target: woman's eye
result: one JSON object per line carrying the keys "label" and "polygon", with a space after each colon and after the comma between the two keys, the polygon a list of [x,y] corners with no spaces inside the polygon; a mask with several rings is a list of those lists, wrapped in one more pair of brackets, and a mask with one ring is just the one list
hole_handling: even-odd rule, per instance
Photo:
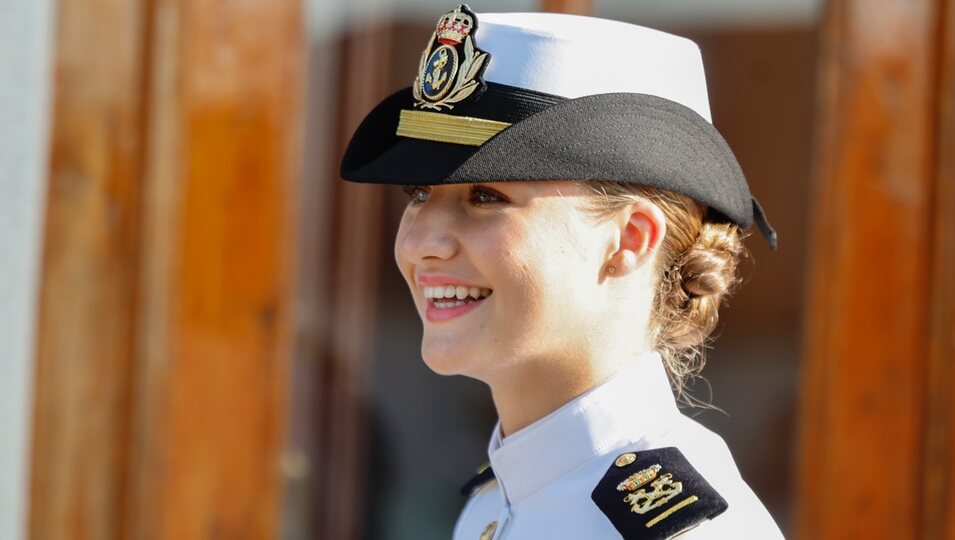
{"label": "woman's eye", "polygon": [[413,205],[422,204],[428,200],[429,194],[429,190],[418,186],[408,186],[403,188],[403,191],[409,196],[409,203]]}
{"label": "woman's eye", "polygon": [[473,203],[479,205],[501,202],[505,202],[506,200],[502,195],[492,190],[485,188],[474,188],[472,191],[471,198]]}

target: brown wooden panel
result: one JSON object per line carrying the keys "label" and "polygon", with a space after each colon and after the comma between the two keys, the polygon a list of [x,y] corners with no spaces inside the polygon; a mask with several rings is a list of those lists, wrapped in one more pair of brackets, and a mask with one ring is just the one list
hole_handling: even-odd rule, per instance
{"label": "brown wooden panel", "polygon": [[860,0],[832,0],[827,5],[822,32],[816,164],[811,218],[809,303],[807,313],[799,486],[798,536],[804,538],[918,538],[922,532],[923,430],[926,384],[927,329],[931,299],[927,285],[931,270],[935,184],[936,12],[939,1],[881,1],[877,7]]}
{"label": "brown wooden panel", "polygon": [[955,537],[955,491],[952,487],[955,483],[955,394],[951,391],[955,386],[955,151],[955,82],[955,5],[949,2],[945,6],[941,23],[939,75],[940,79],[937,152],[938,166],[935,200],[934,240],[930,286],[930,310],[927,376],[928,384],[926,418],[923,506],[923,538],[932,540]]}
{"label": "brown wooden panel", "polygon": [[294,214],[292,204],[300,157],[301,90],[304,53],[301,1],[97,0],[93,2],[60,2],[52,157],[39,322],[30,525],[31,538],[268,538],[278,536],[281,509],[279,460],[284,445],[287,365],[290,354]]}
{"label": "brown wooden panel", "polygon": [[144,275],[144,294],[152,301],[139,312],[151,332],[142,336],[143,372],[137,388],[140,425],[135,508],[129,536],[153,538],[268,538],[279,533],[281,481],[279,463],[284,441],[287,367],[290,354],[293,183],[298,171],[303,42],[301,6],[297,0],[220,2],[159,0],[156,6],[155,76],[150,93],[155,130],[149,171],[151,194],[145,227],[151,274]]}
{"label": "brown wooden panel", "polygon": [[548,12],[569,13],[583,15],[590,15],[592,11],[592,0],[541,0],[541,10]]}
{"label": "brown wooden panel", "polygon": [[[338,158],[319,181],[325,182],[327,195],[335,200],[325,228],[318,233],[328,235],[327,261],[331,261],[323,304],[319,308],[326,313],[326,342],[321,344],[321,373],[317,389],[319,425],[315,477],[318,511],[314,532],[316,538],[362,538],[367,520],[363,502],[374,495],[369,489],[366,464],[369,411],[367,389],[370,373],[380,265],[379,256],[382,239],[383,186],[344,183],[338,177]],[[341,156],[348,140],[368,111],[393,90],[387,85],[391,72],[387,63],[381,61],[381,51],[389,51],[392,32],[390,23],[354,28],[341,46],[339,113],[335,144],[340,148],[336,158]],[[352,67],[377,65],[378,69],[356,69]]]}
{"label": "brown wooden panel", "polygon": [[38,321],[29,526],[30,538],[100,539],[117,537],[124,500],[129,400],[128,381],[131,373],[138,246],[139,174],[141,165],[143,132],[141,95],[144,3],[131,0],[59,1],[55,56],[55,84],[52,124],[52,143]]}

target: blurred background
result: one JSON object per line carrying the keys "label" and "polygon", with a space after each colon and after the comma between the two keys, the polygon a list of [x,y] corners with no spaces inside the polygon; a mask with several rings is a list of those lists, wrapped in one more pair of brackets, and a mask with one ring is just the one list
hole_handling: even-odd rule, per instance
{"label": "blurred background", "polygon": [[[425,0],[0,0],[0,292],[0,538],[61,539],[165,538],[448,539],[464,499],[457,492],[483,462],[495,416],[488,390],[475,380],[433,375],[419,359],[420,322],[392,260],[392,241],[406,197],[395,189],[342,183],[337,174],[340,157],[355,126],[378,101],[413,81],[422,49],[439,16],[457,5]],[[689,37],[702,48],[714,123],[731,145],[781,239],[776,253],[754,235],[743,286],[726,308],[696,396],[717,408],[684,410],[725,438],[743,474],[788,536],[800,538],[955,538],[955,396],[955,129],[955,3],[951,0],[737,0],[717,2],[698,0],[473,0],[474,11],[562,11],[629,21]]]}

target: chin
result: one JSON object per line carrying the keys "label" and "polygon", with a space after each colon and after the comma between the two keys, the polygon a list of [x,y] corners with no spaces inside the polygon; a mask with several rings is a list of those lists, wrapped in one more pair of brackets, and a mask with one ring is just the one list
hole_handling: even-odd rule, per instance
{"label": "chin", "polygon": [[421,354],[425,364],[435,373],[441,375],[469,375],[473,372],[474,354],[459,345],[431,341],[426,339],[422,341]]}

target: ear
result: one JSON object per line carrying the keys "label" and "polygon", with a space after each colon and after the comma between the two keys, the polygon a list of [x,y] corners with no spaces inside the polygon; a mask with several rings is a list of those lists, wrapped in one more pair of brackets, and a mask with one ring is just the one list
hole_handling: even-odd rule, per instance
{"label": "ear", "polygon": [[620,240],[617,251],[613,253],[607,265],[614,267],[613,275],[622,276],[634,271],[645,265],[662,243],[666,233],[666,218],[661,209],[655,204],[646,200],[639,200],[628,205],[621,215],[619,225]]}

